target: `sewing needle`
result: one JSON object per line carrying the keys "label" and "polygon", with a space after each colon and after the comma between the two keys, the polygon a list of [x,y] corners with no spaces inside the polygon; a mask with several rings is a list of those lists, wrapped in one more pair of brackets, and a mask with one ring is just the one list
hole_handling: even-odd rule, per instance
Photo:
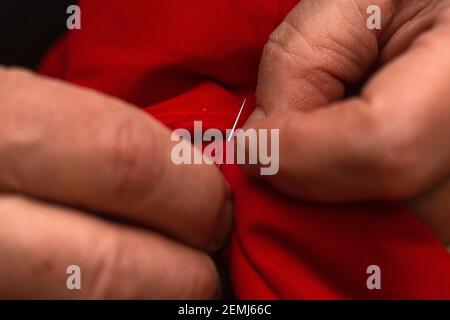
{"label": "sewing needle", "polygon": [[[246,102],[247,98],[245,98],[241,106],[236,119],[233,126],[229,136],[227,139],[227,142],[230,142],[234,135],[234,133],[238,123],[240,117]],[[222,163],[218,165],[219,170],[221,170],[223,163]]]}
{"label": "sewing needle", "polygon": [[245,98],[241,106],[238,114],[231,131],[229,136],[227,140],[227,142],[230,142],[234,135],[234,132],[238,123],[240,117],[246,102],[247,98]]}

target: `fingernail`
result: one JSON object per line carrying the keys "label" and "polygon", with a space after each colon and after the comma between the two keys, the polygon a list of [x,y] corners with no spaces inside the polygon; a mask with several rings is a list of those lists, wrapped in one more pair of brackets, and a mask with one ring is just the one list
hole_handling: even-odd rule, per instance
{"label": "fingernail", "polygon": [[266,113],[265,112],[262,108],[258,107],[256,107],[250,116],[249,115],[248,121],[258,120],[262,119],[266,117]]}
{"label": "fingernail", "polygon": [[233,205],[231,199],[228,199],[225,204],[223,211],[219,219],[218,225],[216,226],[215,230],[219,230],[214,234],[211,244],[211,253],[220,250],[226,243],[228,239],[233,223]]}

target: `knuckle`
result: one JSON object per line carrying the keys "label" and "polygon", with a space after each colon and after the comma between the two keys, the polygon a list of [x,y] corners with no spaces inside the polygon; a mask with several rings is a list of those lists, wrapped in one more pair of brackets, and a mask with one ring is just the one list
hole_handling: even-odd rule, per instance
{"label": "knuckle", "polygon": [[283,43],[274,40],[270,38],[265,45],[263,51],[260,66],[260,72],[265,71],[271,73],[272,69],[274,68],[289,67],[296,60]]}
{"label": "knuckle", "polygon": [[263,55],[268,61],[275,60],[275,62],[284,61],[298,63],[303,60],[304,54],[311,51],[312,47],[308,40],[293,23],[286,19],[278,26],[276,30],[271,33],[263,51]]}
{"label": "knuckle", "polygon": [[156,179],[160,168],[158,159],[159,155],[157,147],[157,137],[147,125],[135,119],[125,119],[116,127],[112,137],[114,138],[106,145],[107,163],[113,177],[115,177],[113,183],[113,196],[126,197],[140,197],[149,190],[149,184]]}
{"label": "knuckle", "polygon": [[166,263],[177,263],[178,259],[159,261],[150,267],[146,264],[142,265],[142,258],[135,252],[146,252],[141,250],[149,250],[142,247],[144,245],[140,239],[127,233],[113,235],[106,239],[102,236],[102,245],[97,248],[96,260],[93,265],[90,286],[87,294],[94,299],[143,299],[180,298],[188,299],[207,298],[213,298],[217,291],[218,275],[214,264],[208,255],[201,253],[197,260],[192,261],[185,266],[184,271],[186,280],[176,282],[169,288],[163,285],[180,277],[172,271],[179,269]]}
{"label": "knuckle", "polygon": [[136,264],[131,253],[134,247],[130,247],[128,242],[125,237],[118,238],[111,235],[108,237],[102,237],[101,244],[97,249],[96,260],[93,266],[92,273],[92,281],[90,285],[90,291],[93,298],[98,299],[121,299],[138,298],[139,290],[133,284],[139,283],[132,277],[136,276],[135,270]]}

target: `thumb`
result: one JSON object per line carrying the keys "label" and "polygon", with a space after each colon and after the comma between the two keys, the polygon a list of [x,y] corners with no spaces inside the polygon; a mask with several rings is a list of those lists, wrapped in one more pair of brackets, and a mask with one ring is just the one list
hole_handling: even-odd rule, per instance
{"label": "thumb", "polygon": [[304,110],[326,105],[343,98],[346,84],[353,84],[363,79],[377,59],[378,55],[379,42],[382,36],[381,32],[367,28],[368,9],[369,5],[377,5],[381,12],[381,24],[382,30],[390,21],[393,15],[397,1],[389,0],[345,1],[325,0],[304,0],[296,6],[279,26],[271,35],[264,49],[261,60],[256,97],[257,107],[262,108],[267,114],[277,110],[289,109]]}
{"label": "thumb", "polygon": [[[449,52],[448,39],[450,30],[449,17],[450,1],[400,1],[399,9],[394,12],[394,1],[372,1],[381,6],[385,26],[382,34],[368,30],[361,16],[363,6],[356,6],[356,1],[312,1],[304,0],[301,7],[297,7],[274,34],[266,47],[260,73],[259,104],[269,115],[264,119],[251,118],[245,127],[260,128],[278,128],[279,132],[279,174],[268,178],[271,183],[289,194],[319,201],[344,201],[410,198],[431,187],[448,175],[450,154],[448,146],[449,92],[448,88]],[[380,69],[365,85],[359,96],[337,102],[343,95],[345,85],[362,79],[377,59],[390,63]],[[303,110],[313,108],[310,112],[299,112],[291,109]],[[386,24],[387,17],[395,15],[392,21]],[[378,46],[383,47],[382,52],[378,55]]]}

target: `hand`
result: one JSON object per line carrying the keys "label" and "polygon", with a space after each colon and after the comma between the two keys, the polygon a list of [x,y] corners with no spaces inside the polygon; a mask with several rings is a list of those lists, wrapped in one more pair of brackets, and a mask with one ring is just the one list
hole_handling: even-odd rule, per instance
{"label": "hand", "polygon": [[[147,115],[126,103],[99,93],[35,75],[25,71],[0,68],[0,298],[214,298],[218,289],[218,276],[214,264],[205,251],[213,251],[222,246],[230,229],[231,216],[225,212],[229,190],[219,171],[213,166],[202,165],[188,166],[175,166],[170,159],[171,142],[169,130]],[[73,264],[79,265],[82,271],[82,288],[79,292],[69,291],[66,287],[66,267]],[[127,225],[106,220],[109,216],[127,223]],[[139,224],[141,228],[131,226],[130,221]]]}
{"label": "hand", "polygon": [[[278,175],[265,177],[277,187],[289,194],[313,200],[332,202],[368,200],[412,199],[411,206],[427,219],[438,234],[450,241],[450,211],[448,200],[450,188],[447,182],[450,172],[450,1],[388,0],[303,0],[271,35],[263,53],[256,97],[258,108],[246,127],[280,128],[280,171]],[[382,9],[382,30],[370,30],[365,26],[369,15],[366,11],[369,5],[377,5]],[[347,87],[360,83],[368,78],[358,96],[344,99]],[[439,212],[440,217],[429,218],[432,211]]]}

